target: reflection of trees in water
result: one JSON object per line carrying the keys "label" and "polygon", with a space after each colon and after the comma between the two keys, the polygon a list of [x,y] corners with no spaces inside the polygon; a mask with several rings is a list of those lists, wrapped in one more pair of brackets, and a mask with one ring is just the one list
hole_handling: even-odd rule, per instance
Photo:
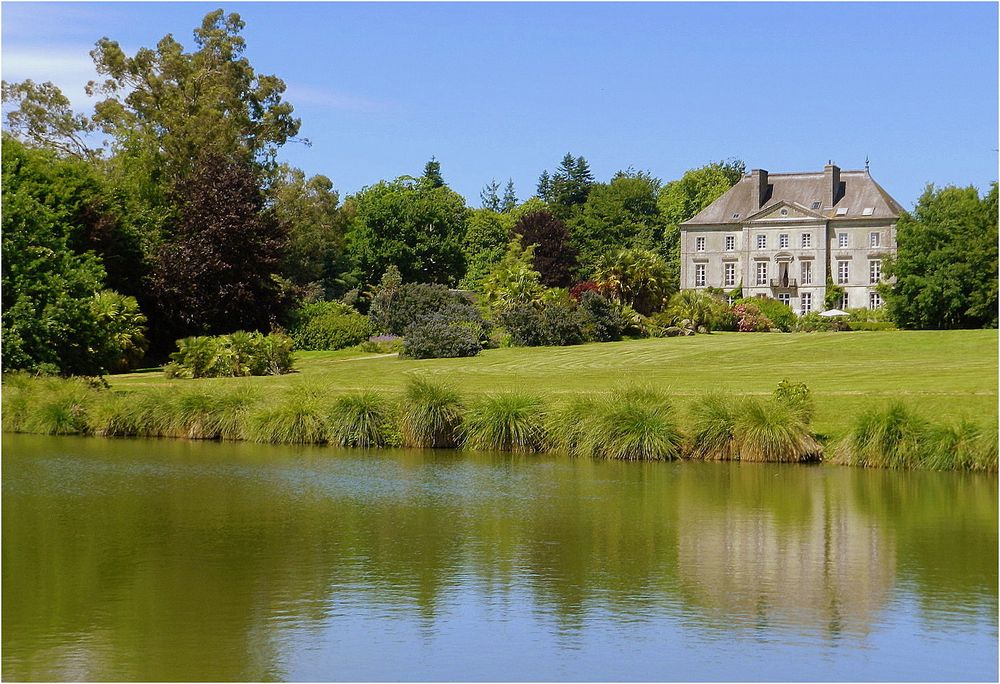
{"label": "reflection of trees in water", "polygon": [[957,472],[919,472],[861,471],[844,467],[856,508],[869,519],[891,527],[896,540],[898,581],[912,583],[917,587],[916,597],[922,608],[921,615],[925,620],[940,621],[962,610],[996,620],[998,572],[998,481],[996,476]]}
{"label": "reflection of trees in water", "polygon": [[[909,578],[929,596],[984,596],[996,606],[996,478],[727,463],[631,464],[532,456],[458,454],[424,451],[364,453],[358,458],[333,458],[328,450],[205,444],[17,437],[17,453],[40,459],[36,474],[45,473],[58,493],[42,498],[16,488],[33,467],[9,476],[10,450],[5,454],[3,514],[3,671],[8,678],[274,679],[284,677],[285,629],[321,637],[324,624],[363,612],[402,616],[430,635],[460,591],[496,611],[529,612],[570,639],[592,620],[639,620],[683,614],[701,628],[730,629],[734,624],[807,627],[829,635],[865,631],[899,575]],[[52,634],[78,647],[57,649]]]}
{"label": "reflection of trees in water", "polygon": [[678,569],[681,591],[689,601],[689,616],[694,622],[723,630],[773,628],[807,629],[834,637],[842,633],[867,634],[894,585],[896,548],[889,529],[873,522],[853,503],[841,473],[825,467],[764,467],[754,464],[714,467],[721,464],[705,464],[706,472],[690,474],[678,489]]}

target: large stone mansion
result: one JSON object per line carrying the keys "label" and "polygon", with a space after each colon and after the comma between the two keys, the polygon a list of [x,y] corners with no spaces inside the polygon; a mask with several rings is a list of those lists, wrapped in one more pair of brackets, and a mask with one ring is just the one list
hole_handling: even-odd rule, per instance
{"label": "large stone mansion", "polygon": [[753,170],[717,200],[681,226],[681,287],[686,290],[713,287],[731,290],[742,284],[744,296],[766,296],[782,300],[798,313],[822,311],[828,276],[846,292],[838,308],[859,307],[878,308],[882,301],[874,286],[881,280],[883,258],[895,252],[897,219],[903,209],[870,175],[868,171],[845,171],[829,163],[822,172],[769,174],[766,170]]}

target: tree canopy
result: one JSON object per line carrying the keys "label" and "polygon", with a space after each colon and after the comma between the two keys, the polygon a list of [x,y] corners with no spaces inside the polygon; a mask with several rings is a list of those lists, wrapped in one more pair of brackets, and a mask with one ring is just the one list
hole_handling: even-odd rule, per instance
{"label": "tree canopy", "polygon": [[895,278],[895,283],[883,286],[889,312],[899,326],[909,328],[960,328],[997,326],[998,230],[997,226],[998,188],[994,181],[989,192],[982,198],[976,188],[950,186],[938,189],[930,184],[921,196],[913,213],[904,215],[897,224],[897,256],[884,264],[885,280]]}
{"label": "tree canopy", "polygon": [[461,196],[445,186],[436,187],[417,179],[402,177],[390,182],[382,181],[361,191],[348,200],[346,208],[350,216],[347,237],[358,282],[366,287],[374,284],[390,265],[396,265],[405,281],[438,283],[453,286],[460,280],[464,272],[464,257],[462,245],[470,212]]}

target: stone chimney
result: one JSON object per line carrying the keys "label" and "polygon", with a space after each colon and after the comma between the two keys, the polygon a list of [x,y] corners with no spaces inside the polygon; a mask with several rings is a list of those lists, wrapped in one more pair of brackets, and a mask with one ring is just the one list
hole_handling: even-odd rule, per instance
{"label": "stone chimney", "polygon": [[833,207],[839,199],[840,179],[840,168],[830,161],[824,168],[824,190],[823,207]]}
{"label": "stone chimney", "polygon": [[751,186],[753,209],[755,211],[761,208],[767,197],[768,187],[768,171],[761,169],[755,169],[751,171]]}

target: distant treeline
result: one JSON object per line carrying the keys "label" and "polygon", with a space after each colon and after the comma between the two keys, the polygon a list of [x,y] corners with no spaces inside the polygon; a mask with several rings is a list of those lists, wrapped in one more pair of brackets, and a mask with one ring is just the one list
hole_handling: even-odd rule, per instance
{"label": "distant treeline", "polygon": [[[312,176],[278,161],[279,149],[298,138],[300,126],[279,77],[257,73],[246,57],[240,16],[219,10],[206,15],[188,52],[170,36],[129,56],[117,42],[103,37],[91,53],[102,80],[87,87],[99,100],[87,116],[73,110],[68,99],[51,83],[3,83],[6,127],[3,140],[3,368],[72,374],[96,374],[134,367],[142,357],[162,361],[179,338],[290,327],[304,303],[338,300],[367,315],[378,284],[389,271],[406,283],[430,283],[477,292],[502,309],[520,296],[518,278],[529,277],[530,302],[542,302],[544,291],[598,283],[600,294],[645,316],[663,310],[678,287],[679,224],[712,202],[744,175],[742,160],[712,162],[667,183],[631,167],[600,183],[583,157],[567,154],[554,169],[542,171],[537,186],[523,202],[512,182],[487,181],[477,209],[449,187],[440,162],[432,158],[419,175],[379,181],[343,199],[326,176]],[[983,198],[975,188],[928,188],[913,214],[899,221],[899,259],[885,268],[896,284],[886,295],[890,315],[900,327],[979,327],[996,325],[997,184]]]}

